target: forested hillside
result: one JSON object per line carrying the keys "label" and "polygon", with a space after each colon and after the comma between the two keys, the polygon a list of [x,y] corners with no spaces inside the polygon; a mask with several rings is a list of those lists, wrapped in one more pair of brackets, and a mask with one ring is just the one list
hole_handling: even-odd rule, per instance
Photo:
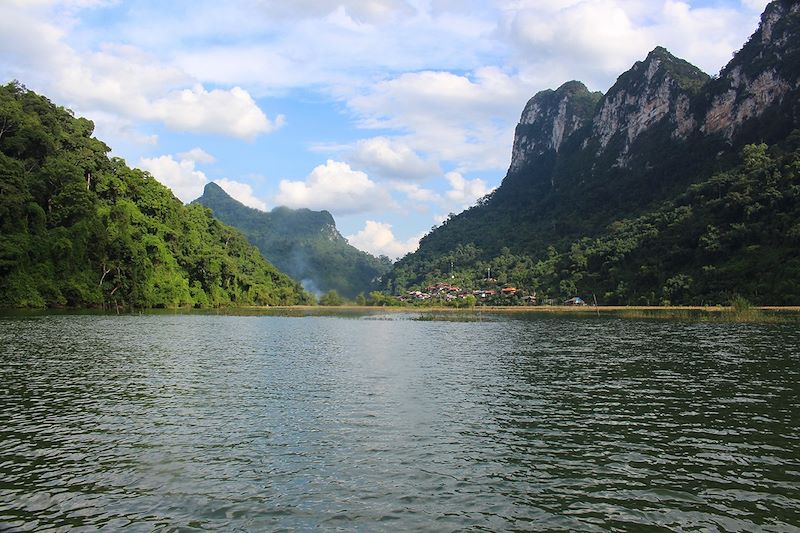
{"label": "forested hillside", "polygon": [[397,295],[449,277],[451,260],[457,281],[468,288],[482,288],[489,270],[500,285],[507,283],[557,301],[595,294],[602,304],[724,303],[736,293],[762,304],[800,303],[798,226],[797,131],[800,126],[800,3],[776,0],[768,4],[756,32],[717,77],[711,77],[659,46],[621,75],[606,94],[590,93],[582,83],[571,81],[556,90],[536,93],[525,107],[516,130],[511,165],[500,187],[472,208],[452,217],[421,240],[418,251],[398,261],[383,287]]}
{"label": "forested hillside", "polygon": [[199,205],[185,206],[148,173],[128,167],[122,159],[108,157],[109,147],[93,137],[93,122],[78,117],[16,83],[0,86],[0,306],[34,307],[63,306],[134,308],[193,306],[297,304],[309,300],[300,285],[268,263],[241,233],[212,218],[209,210]]}
{"label": "forested hillside", "polygon": [[210,183],[205,186],[204,194],[194,202],[210,208],[216,218],[242,231],[252,243],[256,245],[264,256],[284,272],[301,281],[307,289],[316,292],[325,292],[333,290],[348,298],[355,298],[357,294],[375,289],[379,280],[391,267],[391,260],[387,257],[377,258],[350,245],[338,231],[330,212],[278,207],[269,212],[260,211],[246,206],[232,198],[216,184]]}
{"label": "forested hillside", "polygon": [[[596,296],[600,303],[650,305],[675,304],[725,304],[737,295],[762,304],[797,305],[800,299],[800,131],[796,131],[784,144],[770,148],[763,144],[746,146],[743,150],[741,163],[728,171],[715,174],[712,178],[690,186],[676,198],[641,216],[616,220],[603,229],[598,236],[586,236],[565,242],[556,242],[536,256],[505,248],[489,260],[482,259],[480,250],[472,243],[409,266],[400,262],[392,274],[397,287],[424,287],[445,278],[462,287],[477,288],[512,286],[537,295],[540,301],[564,299],[573,295]],[[487,272],[491,273],[492,281],[486,282]],[[450,273],[451,263],[454,267],[454,279]]]}

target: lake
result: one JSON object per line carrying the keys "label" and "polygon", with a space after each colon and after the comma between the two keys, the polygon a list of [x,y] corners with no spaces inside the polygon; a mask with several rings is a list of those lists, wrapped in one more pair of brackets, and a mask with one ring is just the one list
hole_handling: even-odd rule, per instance
{"label": "lake", "polygon": [[419,313],[373,313],[339,316],[234,316],[201,314],[122,316],[51,314],[0,317],[0,531],[295,531],[299,530],[532,531],[800,531],[800,333],[796,324],[729,324],[588,317],[474,314],[453,320],[419,320]]}

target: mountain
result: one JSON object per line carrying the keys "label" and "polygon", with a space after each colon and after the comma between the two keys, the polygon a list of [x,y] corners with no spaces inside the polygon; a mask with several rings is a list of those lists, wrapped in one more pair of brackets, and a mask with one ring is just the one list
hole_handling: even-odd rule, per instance
{"label": "mountain", "polygon": [[[580,82],[570,81],[558,89],[539,92],[526,104],[516,130],[510,167],[500,187],[467,211],[452,217],[421,240],[418,251],[400,260],[386,279],[385,289],[398,293],[437,281],[452,263],[463,286],[480,286],[488,268],[506,281],[557,299],[596,292],[606,303],[712,303],[738,293],[762,302],[798,301],[800,290],[776,279],[772,290],[752,278],[786,275],[798,243],[778,238],[797,211],[793,131],[800,127],[800,3],[779,0],[769,3],[756,32],[717,77],[711,77],[659,46],[621,75],[606,94],[592,93]],[[700,239],[731,234],[707,257]],[[773,176],[759,182],[755,175]]]}
{"label": "mountain", "polygon": [[177,306],[262,305],[306,303],[309,298],[300,285],[268,263],[240,232],[219,222],[203,206],[185,206],[148,173],[128,167],[120,158],[108,158],[109,147],[92,136],[94,125],[14,82],[0,87],[0,307],[68,306],[134,309]]}
{"label": "mountain", "polygon": [[367,292],[375,288],[380,277],[387,273],[392,264],[388,257],[377,258],[350,245],[337,229],[333,217],[329,212],[304,209],[293,210],[286,207],[278,207],[269,212],[265,212],[250,208],[233,199],[220,187],[213,182],[205,186],[203,195],[193,202],[208,207],[218,219],[239,229],[258,247],[262,254],[280,269],[301,282],[307,290],[317,293],[335,290],[341,295],[351,298],[362,292]]}

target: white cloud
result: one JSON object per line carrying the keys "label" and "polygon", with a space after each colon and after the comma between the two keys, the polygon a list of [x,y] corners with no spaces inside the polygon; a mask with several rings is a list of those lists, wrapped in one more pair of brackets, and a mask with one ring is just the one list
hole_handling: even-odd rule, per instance
{"label": "white cloud", "polygon": [[150,147],[158,145],[159,137],[157,134],[149,133],[144,132],[131,120],[113,113],[103,112],[99,111],[92,114],[91,119],[95,126],[95,134],[110,146],[114,154],[124,153],[126,146],[143,147]]}
{"label": "white cloud", "polygon": [[185,152],[181,152],[176,155],[181,159],[184,159],[193,161],[197,163],[203,163],[210,164],[216,162],[216,158],[210,154],[199,147],[195,147]]}
{"label": "white cloud", "polygon": [[215,182],[233,198],[245,205],[263,211],[267,211],[267,206],[265,202],[254,195],[252,188],[249,184],[227,179],[216,179]]}
{"label": "white cloud", "polygon": [[165,155],[153,158],[140,158],[139,167],[149,172],[161,183],[170,188],[175,196],[185,203],[189,202],[201,196],[205,185],[208,181],[207,176],[201,171],[195,169],[195,162],[190,160],[183,160],[177,161],[170,155]]}
{"label": "white cloud", "polygon": [[191,89],[170,92],[166,97],[153,100],[142,114],[142,118],[158,119],[171,128],[181,131],[204,133],[216,133],[251,140],[259,134],[273,132],[285,123],[285,119],[281,114],[272,123],[260,109],[247,91],[238,87],[227,90],[215,89],[207,92],[201,85],[196,85]]}
{"label": "white cloud", "polygon": [[620,72],[630,66],[630,59],[652,48],[646,30],[635,24],[619,1],[613,0],[597,0],[590,2],[575,3],[557,8],[558,4],[518,11],[512,20],[510,30],[512,39],[533,57],[552,62],[556,58],[579,71],[593,70],[601,72]]}
{"label": "white cloud", "polygon": [[509,163],[514,128],[522,108],[531,94],[531,89],[520,80],[494,67],[477,69],[469,76],[440,71],[430,71],[407,73],[372,86],[364,93],[351,99],[348,103],[351,110],[359,117],[361,126],[368,128],[389,128],[407,132],[402,141],[412,150],[425,151],[435,160],[456,162],[460,169],[468,170],[485,169],[504,169]]}
{"label": "white cloud", "polygon": [[384,21],[398,15],[408,16],[414,13],[413,7],[404,0],[345,0],[331,1],[309,0],[294,0],[290,2],[259,2],[258,9],[268,15],[291,19],[314,18],[329,15],[341,9],[349,16],[357,21],[373,23]]}
{"label": "white cloud", "polygon": [[449,172],[444,176],[450,185],[450,190],[446,192],[446,198],[455,204],[460,204],[460,211],[473,204],[478,199],[486,195],[492,190],[483,179],[477,178],[471,180],[464,178],[459,172]]}
{"label": "white cloud", "polygon": [[430,189],[421,187],[419,185],[412,183],[401,183],[403,182],[393,184],[393,188],[405,194],[408,199],[417,202],[424,202],[428,203],[441,201],[439,195],[434,191]]}
{"label": "white cloud", "polygon": [[393,259],[396,259],[417,249],[423,234],[412,237],[404,241],[397,240],[393,233],[391,224],[367,220],[363,229],[357,233],[346,237],[349,243],[357,248],[368,252],[374,255],[385,255]]}
{"label": "white cloud", "polygon": [[770,0],[741,0],[742,5],[750,9],[759,13],[763,12]]}
{"label": "white cloud", "polygon": [[351,162],[356,166],[364,168],[372,174],[395,180],[422,180],[440,174],[441,170],[435,162],[424,159],[403,142],[385,137],[377,137],[358,141],[350,156]]}
{"label": "white cloud", "polygon": [[505,10],[506,17],[501,35],[516,47],[519,55],[514,61],[519,67],[521,77],[539,86],[553,88],[570,79],[580,79],[592,88],[605,91],[619,75],[657,45],[664,46],[674,54],[691,62],[710,73],[715,73],[730,59],[731,53],[739,48],[756,28],[760,11],[767,2],[760,0],[743,0],[744,9],[732,2],[720,2],[709,7],[693,7],[691,2],[676,0],[601,0],[583,1],[575,0],[551,1],[527,0]]}
{"label": "white cloud", "polygon": [[[45,11],[46,4],[5,7],[0,18],[0,69],[54,98],[64,100],[82,114],[94,115],[99,112],[113,113],[133,120],[158,121],[176,130],[206,133],[214,133],[247,139],[278,129],[286,119],[280,116],[273,121],[269,120],[247,91],[239,87],[208,90],[180,68],[130,45],[104,43],[94,50],[80,51],[67,42],[70,26],[58,20],[58,11]],[[77,4],[63,8],[86,7]]]}
{"label": "white cloud", "polygon": [[305,181],[280,180],[279,191],[275,198],[275,203],[295,208],[304,207],[317,210],[324,209],[337,214],[353,214],[385,209],[394,205],[388,193],[371,180],[365,172],[353,170],[347,163],[330,160],[314,168]]}

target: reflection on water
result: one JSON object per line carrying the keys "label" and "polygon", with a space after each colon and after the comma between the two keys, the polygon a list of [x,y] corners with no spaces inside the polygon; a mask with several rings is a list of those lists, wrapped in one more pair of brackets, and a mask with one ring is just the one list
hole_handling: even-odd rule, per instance
{"label": "reflection on water", "polygon": [[800,334],[795,326],[666,323],[599,319],[482,317],[472,322],[416,321],[416,315],[392,314],[349,317],[207,316],[44,316],[0,320],[0,531],[296,530],[318,527],[368,531],[392,529],[442,531],[458,529],[621,531],[664,528],[682,531],[800,531]]}

